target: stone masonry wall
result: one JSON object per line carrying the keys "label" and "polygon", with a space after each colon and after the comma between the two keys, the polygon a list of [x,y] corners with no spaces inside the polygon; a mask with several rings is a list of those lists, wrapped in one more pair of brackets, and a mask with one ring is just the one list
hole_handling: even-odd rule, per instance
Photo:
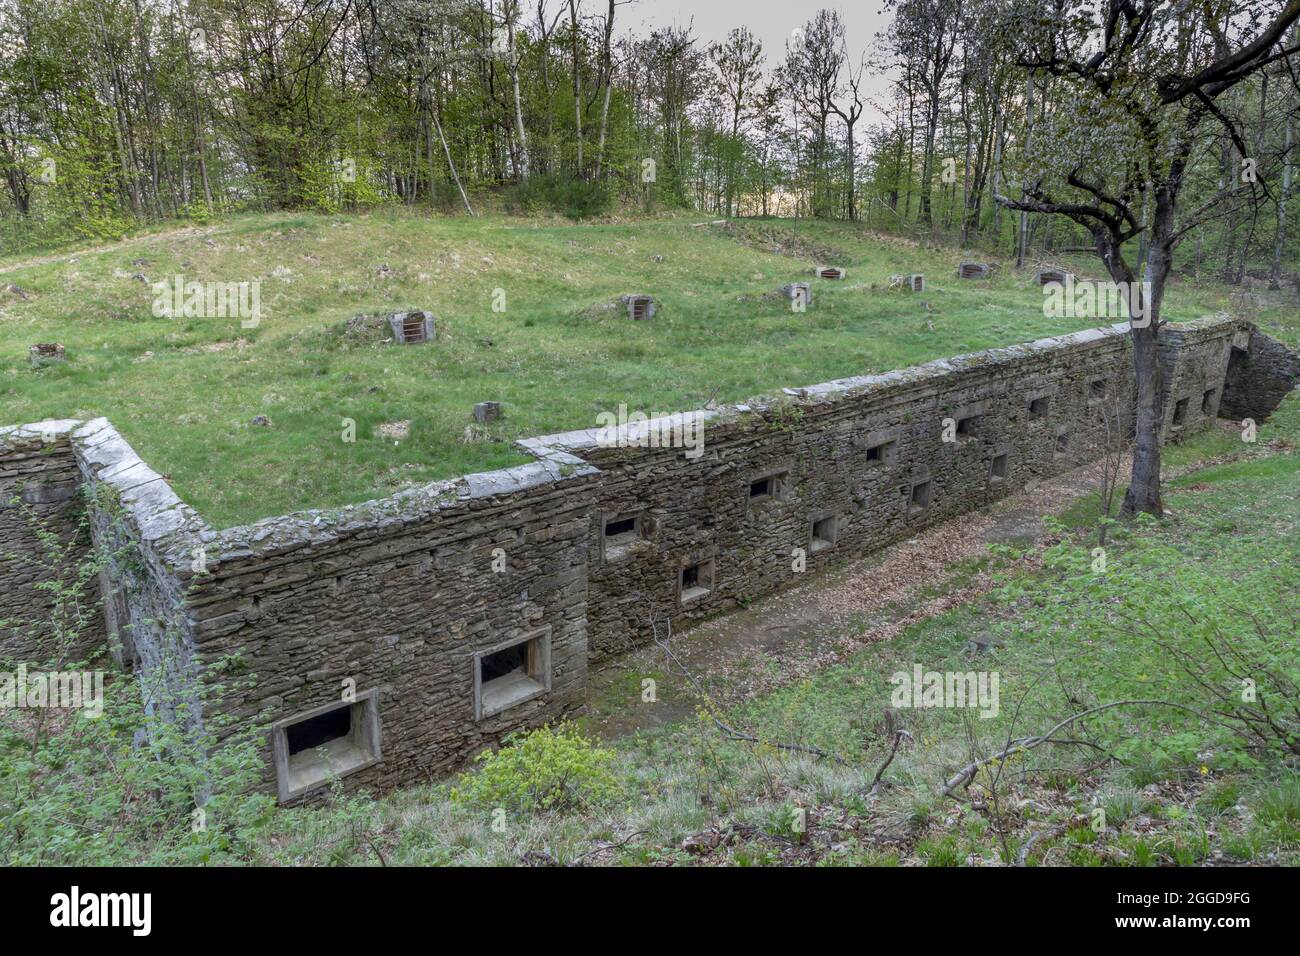
{"label": "stone masonry wall", "polygon": [[1222,411],[1225,416],[1239,420],[1249,418],[1260,422],[1276,409],[1286,394],[1300,383],[1300,356],[1258,329],[1243,329],[1236,337],[1224,387]]}
{"label": "stone masonry wall", "polygon": [[[80,477],[69,433],[76,422],[47,422],[29,426],[0,428],[0,659],[46,664],[59,655],[66,661],[84,660],[104,645],[104,632],[97,619],[70,648],[58,649],[48,624],[55,595],[36,586],[51,578],[52,554],[42,546],[35,529],[42,526],[73,547],[63,569],[64,580],[72,582],[76,564],[89,554],[90,540],[81,519],[83,512],[77,490]],[[87,604],[94,605],[96,594],[86,594]]]}
{"label": "stone masonry wall", "polygon": [[[253,696],[217,704],[225,712],[250,719],[276,720],[338,700],[346,679],[360,692],[378,690],[383,761],[348,778],[349,786],[391,787],[456,767],[512,730],[553,720],[582,706],[587,662],[586,538],[597,473],[589,467],[545,463],[447,482],[332,513],[309,512],[221,532],[209,538],[208,577],[191,578],[190,607],[199,659],[207,665],[239,652],[259,680]],[[492,717],[474,720],[473,655],[518,635],[550,627],[551,693]]]}
{"label": "stone masonry wall", "polygon": [[[651,615],[680,628],[791,583],[800,554],[809,572],[868,552],[1095,457],[1106,433],[1105,416],[1121,433],[1130,427],[1131,361],[1126,329],[1119,326],[784,392],[777,398],[674,417],[705,422],[703,452],[696,458],[680,447],[636,447],[650,425],[622,428],[610,444],[592,429],[522,441],[538,461],[522,467],[433,484],[344,509],[303,512],[221,531],[212,529],[139,459],[107,422],[59,423],[60,436],[37,459],[30,438],[0,431],[0,482],[45,473],[54,488],[79,479],[95,490],[92,528],[97,542],[120,555],[105,574],[107,617],[125,663],[156,677],[167,694],[145,692],[147,703],[203,699],[203,711],[268,725],[336,703],[349,688],[376,699],[382,757],[345,778],[346,787],[389,788],[455,768],[511,731],[557,718],[582,706],[588,662],[649,640]],[[1164,331],[1167,433],[1175,436],[1205,424],[1215,414],[1238,322],[1220,320]],[[476,721],[474,657],[523,634],[549,633],[551,691]],[[216,695],[218,665],[234,657],[257,684],[251,693]],[[0,564],[6,607],[29,602],[31,581]],[[21,541],[7,512],[0,512],[0,541]],[[953,442],[943,441],[944,419],[961,424]],[[276,788],[269,733],[266,788]],[[698,569],[683,594],[683,567]]]}
{"label": "stone masonry wall", "polygon": [[[1114,432],[1131,430],[1131,352],[1125,325],[932,363],[902,371],[787,391],[784,400],[744,406],[707,417],[703,455],[693,460],[675,448],[603,447],[595,430],[547,436],[522,443],[537,455],[557,450],[578,455],[605,472],[590,535],[590,629],[593,660],[634,647],[651,638],[650,616],[680,628],[792,583],[800,550],[809,571],[873,551],[935,523],[987,504],[1037,478],[1062,473],[1096,457],[1108,434],[1101,414],[1109,414]],[[1203,412],[1200,387],[1223,380],[1233,327],[1231,323],[1213,322],[1179,333],[1167,346],[1171,395],[1196,392],[1195,404],[1176,434],[1206,424],[1218,404]],[[680,584],[682,566],[712,561],[712,588],[704,596],[683,602]],[[631,516],[638,520],[638,538],[628,547],[606,548],[605,522]],[[784,475],[782,493],[753,501],[750,483],[773,473]],[[834,518],[834,543],[812,541],[813,521]],[[967,432],[943,441],[944,420],[972,419]],[[913,507],[912,486],[929,480],[929,505]],[[993,458],[1006,454],[1004,476],[993,476]]]}

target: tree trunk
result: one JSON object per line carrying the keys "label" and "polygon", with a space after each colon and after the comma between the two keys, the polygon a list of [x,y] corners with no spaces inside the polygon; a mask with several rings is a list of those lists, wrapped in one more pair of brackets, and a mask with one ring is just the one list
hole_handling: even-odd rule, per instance
{"label": "tree trunk", "polygon": [[572,67],[572,88],[575,116],[576,158],[577,176],[582,177],[584,164],[583,149],[583,134],[581,110],[579,59],[579,40],[577,10],[578,0],[568,0],[570,16]]}

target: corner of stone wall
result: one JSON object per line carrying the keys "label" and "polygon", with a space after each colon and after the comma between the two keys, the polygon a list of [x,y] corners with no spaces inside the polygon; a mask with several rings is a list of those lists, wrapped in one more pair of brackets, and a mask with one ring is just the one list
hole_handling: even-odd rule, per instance
{"label": "corner of stone wall", "polygon": [[162,476],[147,466],[106,419],[100,418],[80,426],[70,435],[80,475],[85,487],[92,536],[102,564],[100,583],[111,652],[120,664],[138,673],[146,711],[170,720],[183,713],[188,724],[199,727],[202,717],[199,689],[201,677],[194,649],[192,622],[185,606],[189,581],[202,564],[202,538],[212,530],[188,505],[181,501]]}
{"label": "corner of stone wall", "polygon": [[[91,546],[85,511],[78,493],[79,477],[71,435],[81,422],[73,420],[55,420],[0,428],[0,659],[31,664],[90,659],[104,644],[103,622],[96,618],[66,648],[50,622],[55,598],[45,585],[52,579],[73,580],[77,564],[89,557]],[[58,554],[43,546],[40,531],[54,534],[61,550]],[[92,590],[84,599],[92,607],[98,597]]]}
{"label": "corner of stone wall", "polygon": [[1237,420],[1251,419],[1258,421],[1265,419],[1279,406],[1288,393],[1300,385],[1300,354],[1248,322],[1242,321],[1239,333],[1234,337],[1231,355],[1227,370],[1221,412],[1222,416]]}

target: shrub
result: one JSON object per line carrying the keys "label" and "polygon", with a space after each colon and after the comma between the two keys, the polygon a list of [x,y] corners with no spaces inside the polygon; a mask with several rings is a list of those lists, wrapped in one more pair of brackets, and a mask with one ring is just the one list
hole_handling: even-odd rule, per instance
{"label": "shrub", "polygon": [[509,188],[504,195],[504,205],[510,213],[518,215],[531,215],[543,212],[557,212],[575,220],[595,217],[608,211],[614,197],[606,185],[560,175],[533,175]]}
{"label": "shrub", "polygon": [[487,751],[477,757],[478,769],[461,775],[452,791],[452,799],[461,805],[489,808],[501,807],[526,812],[567,810],[608,804],[621,793],[621,787],[612,769],[614,755],[566,723],[553,728],[548,725],[529,732],[509,735],[506,746],[497,751]]}

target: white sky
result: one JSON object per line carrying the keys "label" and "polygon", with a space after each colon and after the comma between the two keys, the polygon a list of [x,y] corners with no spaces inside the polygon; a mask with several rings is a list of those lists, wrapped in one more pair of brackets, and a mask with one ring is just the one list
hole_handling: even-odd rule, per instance
{"label": "white sky", "polygon": [[[693,24],[693,33],[702,47],[724,39],[732,28],[745,25],[762,41],[768,70],[785,58],[785,41],[794,29],[803,25],[822,7],[837,9],[845,26],[850,59],[855,66],[863,54],[874,49],[876,34],[884,29],[891,17],[882,11],[882,0],[858,0],[852,3],[833,0],[720,0],[635,0],[630,5],[617,7],[615,32],[621,34],[631,30],[643,34],[656,27]],[[883,106],[886,102],[887,79],[876,74],[866,84],[867,95]],[[588,13],[603,15],[606,0],[586,0],[584,6]],[[875,122],[883,117],[869,107],[863,122]]]}

